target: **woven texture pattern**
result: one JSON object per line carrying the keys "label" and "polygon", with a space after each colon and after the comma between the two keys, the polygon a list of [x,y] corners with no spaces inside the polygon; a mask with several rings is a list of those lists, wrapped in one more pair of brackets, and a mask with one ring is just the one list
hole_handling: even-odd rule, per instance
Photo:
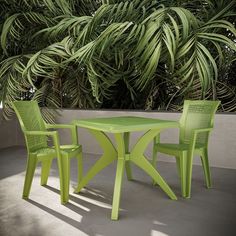
{"label": "woven texture pattern", "polygon": [[[180,142],[183,143],[189,143],[189,142],[191,138],[192,131],[195,129],[202,129],[206,128],[213,127],[213,121],[214,115],[218,105],[218,102],[208,101],[190,101],[192,102],[187,101],[185,104],[182,117],[181,118]],[[205,132],[198,135],[196,144],[206,144],[208,139],[209,133]]]}
{"label": "woven texture pattern", "polygon": [[[44,122],[41,115],[37,102],[33,101],[20,101],[18,102],[14,102],[14,106],[17,111],[17,114],[22,130],[31,131],[46,131],[45,123]],[[47,147],[47,137],[45,136],[33,136],[27,135],[26,137],[26,141],[28,148],[30,152],[42,148]]]}

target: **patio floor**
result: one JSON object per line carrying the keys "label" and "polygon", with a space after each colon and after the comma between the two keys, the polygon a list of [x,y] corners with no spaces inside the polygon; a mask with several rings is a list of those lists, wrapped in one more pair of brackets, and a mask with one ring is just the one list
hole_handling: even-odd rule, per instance
{"label": "patio floor", "polygon": [[[53,164],[47,187],[40,186],[40,167],[37,168],[36,174],[32,185],[30,197],[28,201],[21,199],[26,159],[26,150],[22,147],[13,147],[0,150],[0,236],[26,236],[30,235],[39,236],[83,235],[96,236],[174,236],[235,236],[236,202],[236,170],[212,168],[213,189],[207,190],[204,186],[203,174],[201,166],[193,166],[192,198],[187,200],[180,197],[180,187],[174,163],[159,162],[159,171],[178,197],[178,201],[171,201],[158,187],[152,186],[150,178],[141,170],[133,168],[134,181],[128,181],[124,175],[120,208],[119,221],[110,221],[113,186],[115,174],[115,163],[110,166],[100,173],[96,177],[81,194],[73,194],[73,186],[76,186],[76,160],[72,160],[71,171],[71,177],[70,202],[64,206],[60,204],[58,171],[55,161]],[[96,160],[98,156],[84,155],[85,172]]]}

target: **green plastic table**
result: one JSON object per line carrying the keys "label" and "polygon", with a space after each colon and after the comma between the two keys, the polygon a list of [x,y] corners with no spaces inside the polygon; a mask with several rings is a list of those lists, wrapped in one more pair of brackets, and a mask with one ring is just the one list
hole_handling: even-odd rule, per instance
{"label": "green plastic table", "polygon": [[[117,220],[118,218],[119,208],[121,189],[124,166],[126,169],[127,177],[130,181],[132,179],[132,175],[130,165],[130,161],[145,171],[160,187],[171,199],[176,200],[177,197],[150,162],[144,157],[144,152],[148,144],[164,129],[178,127],[178,122],[173,121],[139,117],[131,116],[133,117],[120,117],[98,118],[75,120],[72,122],[79,127],[87,128],[94,136],[103,150],[103,154],[91,168],[88,172],[82,179],[75,190],[76,194],[98,173],[114,161],[117,160],[117,164],[113,198],[111,220]],[[133,150],[129,150],[129,139],[130,133],[135,131],[147,131],[139,139],[132,149]],[[106,133],[113,133],[115,137],[116,147],[115,147]]]}

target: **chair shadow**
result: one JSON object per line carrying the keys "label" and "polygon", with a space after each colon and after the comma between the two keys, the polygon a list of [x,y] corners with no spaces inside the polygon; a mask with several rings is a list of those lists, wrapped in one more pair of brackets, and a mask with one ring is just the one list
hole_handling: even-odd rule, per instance
{"label": "chair shadow", "polygon": [[[79,206],[78,207],[73,204],[70,202],[66,203],[64,206],[76,212],[77,212],[77,209],[80,208],[86,211],[86,207],[87,208],[91,209],[92,206],[106,209],[111,209],[112,207],[111,203],[110,205],[111,200],[106,198],[106,197],[101,196],[101,194],[97,195],[93,193],[94,190],[89,189],[89,192],[87,187],[80,192],[78,197],[75,196],[70,194],[69,197],[70,201],[74,202],[75,204],[79,204]],[[45,185],[44,187],[58,194],[60,194],[60,190],[48,185]],[[109,201],[109,203],[107,202],[101,201],[101,197],[103,201],[105,199]],[[83,202],[83,205],[81,205],[81,202]]]}
{"label": "chair shadow", "polygon": [[25,148],[19,147],[9,147],[5,148],[2,148],[0,151],[0,157],[1,155],[0,162],[0,180],[8,177],[20,174],[24,175],[25,169],[27,158],[26,160],[27,154]]}
{"label": "chair shadow", "polygon": [[[87,196],[88,198],[88,196],[95,200],[105,199],[110,201],[112,200],[111,196],[107,196],[106,194],[102,194],[101,191],[94,189],[86,187],[84,187],[79,193],[79,195],[83,196]],[[46,185],[42,186],[58,194],[60,194],[60,190],[48,185]],[[70,194],[69,197],[70,199],[74,201],[76,200],[78,201],[79,199],[74,196]]]}
{"label": "chair shadow", "polygon": [[[84,233],[88,234],[89,236],[89,232],[86,232],[86,229],[83,228],[82,223],[73,219],[58,212],[52,209],[37,202],[31,199],[27,199],[26,201],[35,206],[59,219],[63,221],[77,229],[78,229]],[[75,206],[73,206],[73,211],[75,208]],[[81,210],[80,212],[76,211],[77,213],[81,213]],[[72,206],[68,207],[71,209]],[[73,204],[68,203],[71,205]]]}

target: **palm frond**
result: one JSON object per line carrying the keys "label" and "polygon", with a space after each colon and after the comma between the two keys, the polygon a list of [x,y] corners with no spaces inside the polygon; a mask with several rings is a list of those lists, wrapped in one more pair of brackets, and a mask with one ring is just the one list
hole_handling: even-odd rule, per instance
{"label": "palm frond", "polygon": [[8,38],[12,38],[14,40],[20,41],[21,37],[22,31],[25,30],[25,25],[34,23],[39,25],[44,24],[42,25],[47,25],[47,22],[50,22],[50,19],[42,14],[37,12],[28,12],[24,13],[17,13],[13,15],[12,15],[5,20],[1,34],[1,46],[3,50],[6,55],[8,54],[7,49],[8,51]]}
{"label": "palm frond", "polygon": [[6,119],[7,118],[12,114],[12,107],[11,103],[16,100],[27,99],[30,95],[31,91],[30,93],[31,85],[22,76],[22,74],[24,67],[30,56],[30,55],[21,56],[20,54],[20,56],[16,56],[6,59],[0,63],[0,100],[3,104],[3,115]]}
{"label": "palm frond", "polygon": [[65,48],[62,43],[58,43],[51,45],[43,50],[38,52],[31,57],[26,66],[22,74],[23,76],[27,78],[30,84],[35,88],[34,84],[38,77],[47,78],[53,79],[57,73],[58,68],[62,67],[61,62],[62,59],[66,59],[71,55],[68,55],[68,51]]}
{"label": "palm frond", "polygon": [[[10,115],[10,103],[15,99],[36,99],[40,105],[57,108],[62,107],[97,107],[159,109],[175,109],[179,110],[185,98],[200,99],[221,99],[222,110],[234,111],[235,95],[234,81],[228,77],[229,71],[233,69],[232,62],[235,58],[236,45],[235,17],[236,2],[228,0],[153,0],[94,0],[0,0],[0,28],[1,36],[0,59],[0,70],[1,98],[3,102],[6,116]],[[47,117],[51,120],[51,114]]]}

